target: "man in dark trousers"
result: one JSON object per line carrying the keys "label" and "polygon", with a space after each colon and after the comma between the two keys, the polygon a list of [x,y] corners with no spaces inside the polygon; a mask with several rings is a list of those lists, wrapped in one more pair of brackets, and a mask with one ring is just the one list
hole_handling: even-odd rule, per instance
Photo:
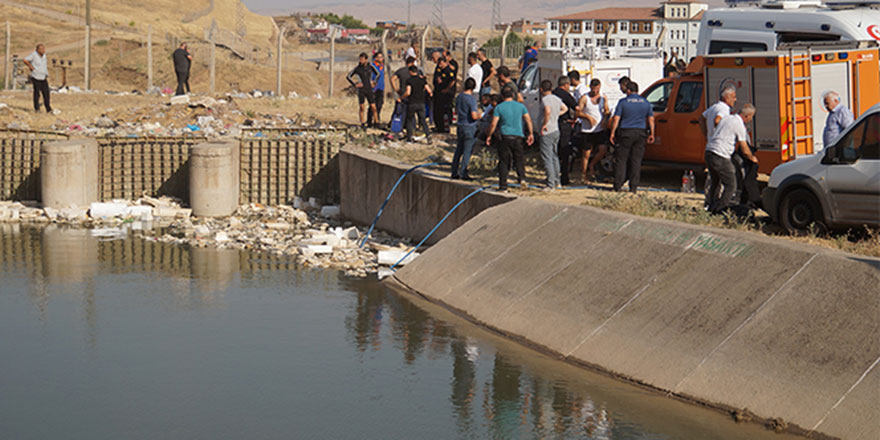
{"label": "man in dark trousers", "polygon": [[375,101],[375,114],[374,116],[372,106],[368,114],[368,120],[372,120],[375,128],[381,119],[382,108],[384,103],[385,85],[385,68],[384,56],[380,51],[373,55],[373,61],[371,65],[376,72],[379,72],[373,74],[371,79],[374,83],[373,90]]}
{"label": "man in dark trousers", "polygon": [[610,143],[615,145],[615,172],[613,190],[620,191],[625,181],[629,180],[629,188],[632,193],[637,192],[640,179],[640,169],[645,150],[646,143],[653,143],[655,129],[653,111],[651,104],[638,94],[639,89],[637,83],[631,81],[626,84],[627,96],[618,102],[612,121],[610,136]]}
{"label": "man in dark trousers", "polygon": [[183,95],[190,92],[190,88],[188,83],[192,58],[187,49],[187,43],[183,42],[173,53],[173,59],[174,67],[177,79],[177,87],[175,95]]}
{"label": "man in dark trousers", "polygon": [[570,141],[574,125],[577,121],[578,103],[570,92],[571,81],[569,77],[562,75],[558,80],[558,87],[551,92],[562,100],[568,111],[560,115],[558,121],[560,135],[557,150],[560,167],[560,181],[561,185],[570,185],[569,167],[570,168],[569,160],[572,154]]}
{"label": "man in dark trousers", "polygon": [[437,63],[434,74],[433,82],[435,95],[433,112],[435,131],[439,133],[448,133],[447,119],[451,123],[453,119],[452,110],[453,99],[455,90],[455,78],[454,73],[450,67],[446,58],[441,56],[436,59]]}
{"label": "man in dark trousers", "polygon": [[40,96],[42,95],[44,104],[47,112],[51,113],[52,109],[50,103],[50,91],[48,83],[48,66],[45,46],[42,44],[38,44],[30,55],[23,59],[23,61],[30,71],[29,77],[33,86],[33,99],[34,107],[36,112],[40,112]]}
{"label": "man in dark trousers", "polygon": [[[490,146],[493,133],[497,128],[501,135],[501,141],[498,146],[499,162],[498,166],[499,180],[499,191],[507,191],[507,181],[509,164],[512,158],[517,174],[520,188],[525,190],[524,143],[531,146],[534,141],[532,121],[525,106],[514,99],[516,91],[513,87],[506,86],[501,90],[504,101],[494,108],[493,115],[488,131],[486,144]],[[523,130],[523,125],[526,125],[528,136]]]}
{"label": "man in dark trousers", "polygon": [[[376,121],[369,119],[365,119],[369,116],[373,116],[377,115],[375,93],[373,92],[375,84],[373,78],[379,76],[379,72],[369,61],[369,56],[365,53],[359,54],[359,64],[346,76],[346,80],[358,91],[359,113],[359,117],[362,127],[372,126]],[[372,112],[368,115],[367,111],[367,104]]]}
{"label": "man in dark trousers", "polygon": [[406,129],[408,142],[414,142],[413,134],[416,123],[419,123],[425,134],[426,141],[430,144],[429,133],[425,115],[427,98],[430,97],[432,92],[424,76],[419,70],[417,66],[413,64],[409,68],[409,77],[403,87],[403,93],[398,102],[407,102],[407,118]]}

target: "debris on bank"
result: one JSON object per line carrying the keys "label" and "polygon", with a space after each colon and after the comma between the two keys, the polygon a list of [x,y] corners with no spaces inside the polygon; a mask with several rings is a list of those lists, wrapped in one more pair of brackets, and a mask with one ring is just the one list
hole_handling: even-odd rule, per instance
{"label": "debris on bank", "polygon": [[[409,240],[374,231],[363,247],[358,246],[367,230],[338,219],[339,211],[337,206],[322,206],[313,199],[311,203],[295,200],[300,209],[288,205],[268,206],[254,203],[241,206],[232,216],[225,218],[201,218],[192,216],[191,209],[183,207],[180,201],[169,197],[143,197],[134,201],[117,200],[92,204],[87,208],[68,208],[62,209],[42,208],[35,202],[0,202],[0,223],[63,224],[90,229],[93,236],[100,240],[120,239],[132,234],[148,240],[193,246],[265,252],[296,257],[298,263],[307,267],[335,269],[354,277],[365,277],[392,266],[412,250]],[[414,252],[399,265],[410,263],[419,254]]]}

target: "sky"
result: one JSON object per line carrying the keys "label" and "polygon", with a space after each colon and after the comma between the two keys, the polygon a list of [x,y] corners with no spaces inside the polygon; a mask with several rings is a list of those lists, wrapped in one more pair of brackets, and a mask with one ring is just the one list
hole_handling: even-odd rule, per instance
{"label": "sky", "polygon": [[[405,21],[407,17],[407,0],[243,0],[250,10],[266,15],[281,15],[296,12],[334,12],[338,14],[349,14],[361,19],[370,25],[380,20],[398,20]],[[659,0],[567,0],[554,1],[533,0],[502,0],[502,21],[507,22],[522,18],[542,21],[548,17],[605,7],[640,6],[659,6]],[[491,21],[492,0],[443,0],[443,18],[449,28],[464,28],[470,25],[477,27],[488,28]],[[416,23],[425,23],[430,20],[433,10],[433,0],[411,0],[412,21]],[[723,0],[707,0],[708,4],[716,6],[723,5]]]}

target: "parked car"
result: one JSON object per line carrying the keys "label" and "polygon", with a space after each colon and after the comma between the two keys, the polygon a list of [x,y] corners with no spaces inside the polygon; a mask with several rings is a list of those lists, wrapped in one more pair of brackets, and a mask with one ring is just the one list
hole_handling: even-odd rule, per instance
{"label": "parked car", "polygon": [[863,114],[821,153],[799,159],[780,165],[773,170],[769,182],[762,195],[764,209],[789,232],[802,234],[814,227],[818,229],[867,226],[880,227],[880,104],[876,104]]}

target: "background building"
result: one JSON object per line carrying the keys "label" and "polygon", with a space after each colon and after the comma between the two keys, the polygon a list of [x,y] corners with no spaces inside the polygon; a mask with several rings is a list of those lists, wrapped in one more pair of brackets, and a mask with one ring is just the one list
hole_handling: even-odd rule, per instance
{"label": "background building", "polygon": [[[697,42],[702,14],[709,6],[705,3],[682,0],[670,0],[662,3],[660,8],[644,7],[616,7],[599,9],[550,18],[547,19],[545,46],[549,48],[598,46],[619,47],[653,47],[687,60],[696,55]],[[566,25],[569,29],[566,41],[562,42],[562,35]]]}

